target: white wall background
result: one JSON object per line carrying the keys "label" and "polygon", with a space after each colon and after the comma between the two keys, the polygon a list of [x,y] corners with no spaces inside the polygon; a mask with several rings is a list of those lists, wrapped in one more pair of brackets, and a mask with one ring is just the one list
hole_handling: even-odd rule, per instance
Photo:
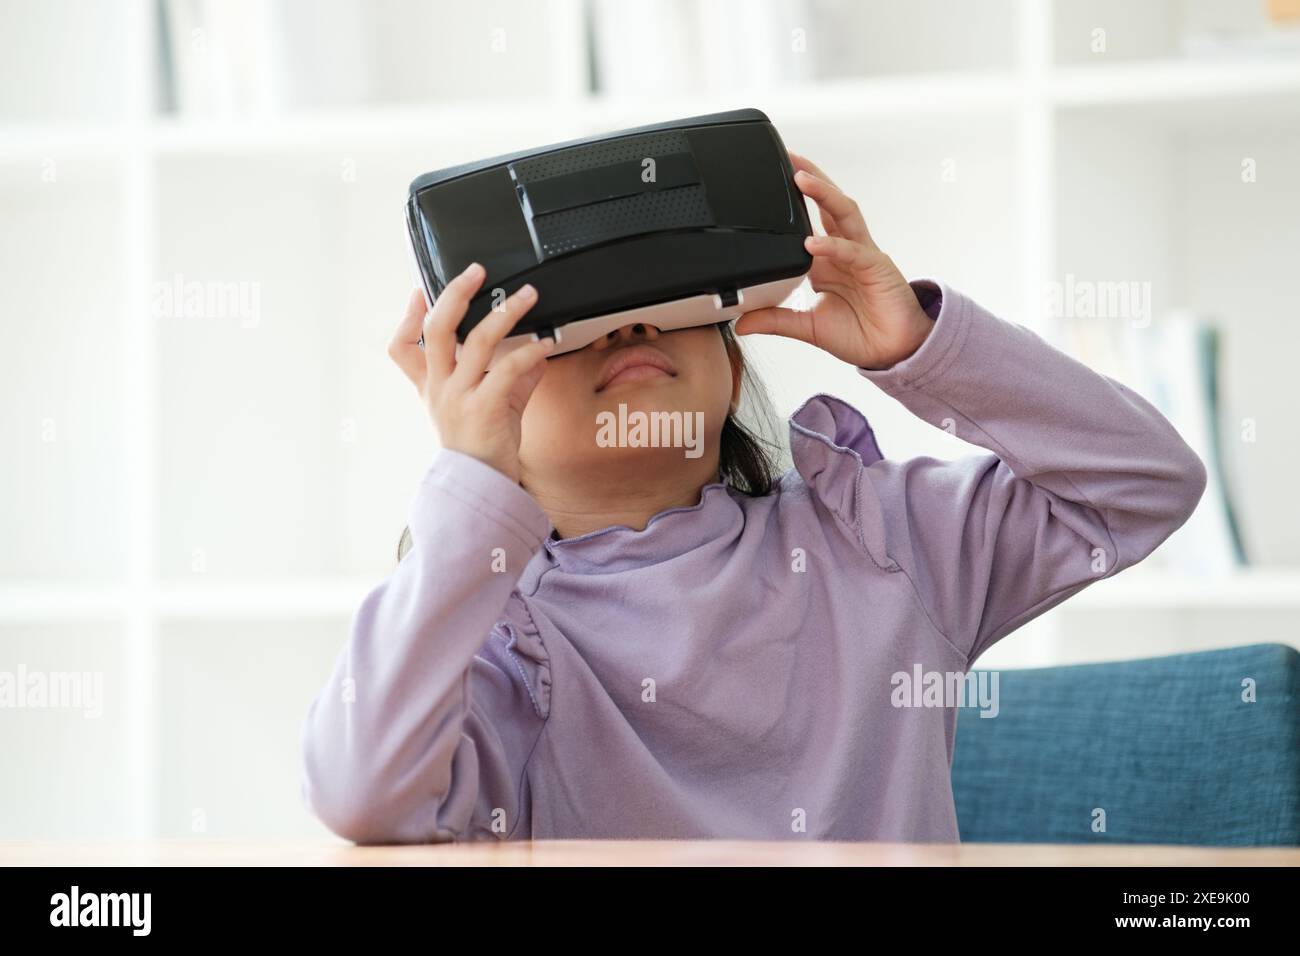
{"label": "white wall background", "polygon": [[[533,2],[94,0],[0,0],[0,373],[5,400],[0,406],[0,670],[89,671],[103,676],[103,715],[36,709],[0,711],[0,837],[256,836],[324,834],[297,801],[298,727],[344,640],[359,596],[389,572],[409,499],[435,445],[422,410],[384,350],[411,285],[400,210],[410,178],[432,168],[594,132],[744,105],[765,109],[791,147],[812,157],[862,203],[875,236],[909,275],[939,275],[1006,317],[1052,334],[1041,307],[1043,284],[1066,276],[1150,282],[1158,312],[1179,307],[1217,318],[1225,339],[1222,424],[1253,566],[1230,574],[1193,578],[1156,562],[1094,588],[993,648],[980,665],[1009,666],[1150,655],[1269,640],[1300,645],[1300,528],[1293,497],[1300,433],[1293,410],[1300,318],[1292,288],[1300,251],[1300,54],[1259,0],[835,2]],[[800,344],[773,340],[748,345],[782,416],[815,390],[834,391],[865,409],[888,455],[963,455],[968,446],[912,418],[841,364]],[[212,286],[231,282],[257,298],[255,315],[158,315],[156,297],[178,277]],[[585,22],[589,5],[597,51],[592,89]],[[1245,418],[1257,423],[1255,442],[1236,439]],[[1244,157],[1256,160],[1257,181],[1241,182]]]}

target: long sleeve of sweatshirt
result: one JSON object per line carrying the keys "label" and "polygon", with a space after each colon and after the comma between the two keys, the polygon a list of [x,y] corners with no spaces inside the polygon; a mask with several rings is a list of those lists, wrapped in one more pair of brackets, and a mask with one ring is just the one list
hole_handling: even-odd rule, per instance
{"label": "long sleeve of sweatshirt", "polygon": [[908,575],[935,627],[971,662],[994,642],[1084,587],[1139,562],[1187,520],[1207,484],[1204,464],[1151,403],[1119,382],[1090,369],[1024,327],[996,318],[971,299],[932,279],[912,282],[936,323],[923,345],[906,359],[886,369],[858,371],[922,419],[990,451],[950,462],[924,457],[900,461],[879,459],[862,468],[858,477],[860,534],[882,560],[892,561]]}
{"label": "long sleeve of sweatshirt", "polygon": [[550,679],[535,650],[532,656],[496,627],[521,571],[550,528],[546,514],[523,488],[490,466],[460,452],[440,448],[423,479],[408,513],[413,546],[387,580],[370,591],[354,616],[349,637],[330,678],[309,709],[302,731],[302,795],[308,807],[334,832],[357,843],[433,842],[463,837],[476,828],[505,835],[518,824],[527,796],[520,771],[544,724],[545,703],[539,681]]}

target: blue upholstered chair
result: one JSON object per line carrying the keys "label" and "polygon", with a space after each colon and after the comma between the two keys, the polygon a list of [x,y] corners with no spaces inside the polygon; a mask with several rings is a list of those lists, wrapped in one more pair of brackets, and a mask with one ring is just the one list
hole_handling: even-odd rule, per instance
{"label": "blue upholstered chair", "polygon": [[[960,835],[963,842],[1147,843],[1231,846],[1300,845],[1300,652],[1278,643],[1258,645],[1132,661],[998,672],[999,714],[985,719],[974,706],[960,709],[952,773]],[[1092,831],[1096,807],[1105,811],[1105,832]],[[1253,681],[1255,702],[1242,700]]]}

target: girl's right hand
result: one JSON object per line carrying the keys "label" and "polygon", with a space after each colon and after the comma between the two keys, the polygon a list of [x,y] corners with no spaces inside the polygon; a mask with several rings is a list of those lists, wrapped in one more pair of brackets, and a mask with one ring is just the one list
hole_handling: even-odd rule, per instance
{"label": "girl's right hand", "polygon": [[[527,401],[545,371],[546,357],[555,347],[551,337],[521,346],[501,358],[489,372],[486,367],[496,347],[537,300],[535,288],[525,284],[471,330],[457,360],[455,330],[486,276],[483,267],[476,262],[448,283],[428,313],[424,293],[419,287],[412,292],[405,315],[387,351],[418,389],[443,447],[462,452],[488,464],[518,483],[522,474],[518,454],[522,434],[521,419]],[[423,330],[424,348],[418,344]]]}

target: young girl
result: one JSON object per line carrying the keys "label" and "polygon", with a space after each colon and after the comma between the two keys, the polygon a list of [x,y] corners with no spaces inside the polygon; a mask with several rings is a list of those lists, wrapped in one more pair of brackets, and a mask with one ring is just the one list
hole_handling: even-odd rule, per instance
{"label": "young girl", "polygon": [[[870,236],[858,206],[810,161],[793,155],[797,186],[818,205],[826,235],[807,239],[818,303],[810,312],[768,308],[739,318],[734,332],[784,335],[812,344],[853,367],[920,417],[990,451],[956,461],[885,459],[860,412],[826,393],[811,396],[789,420],[793,468],[774,479],[758,443],[734,420],[745,366],[726,323],[663,333],[648,325],[627,326],[584,348],[548,360],[549,339],[520,348],[485,373],[492,351],[537,298],[526,286],[473,330],[456,360],[454,330],[485,275],[473,265],[446,287],[427,316],[418,290],[389,351],[423,397],[442,442],[409,509],[410,548],[389,578],[366,596],[330,680],[312,705],[303,728],[303,799],[332,831],[357,843],[546,838],[707,838],[958,841],[950,774],[957,710],[897,693],[897,674],[964,674],[987,647],[1088,584],[1140,561],[1186,520],[1202,496],[1205,467],[1150,403],[936,281],[907,282]],[[631,410],[703,413],[705,454],[691,458],[675,447],[606,447],[596,440],[598,415],[625,403]]]}

